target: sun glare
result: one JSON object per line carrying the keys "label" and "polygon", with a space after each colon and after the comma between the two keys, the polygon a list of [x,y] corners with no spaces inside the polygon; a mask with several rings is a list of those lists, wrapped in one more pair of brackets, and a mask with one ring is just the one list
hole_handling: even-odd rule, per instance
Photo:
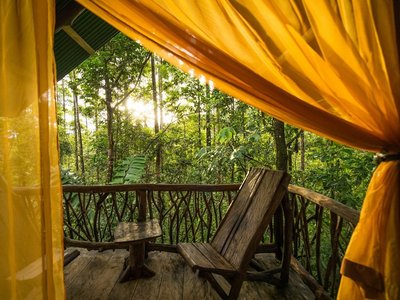
{"label": "sun glare", "polygon": [[[124,107],[127,110],[134,120],[141,122],[148,127],[154,127],[154,108],[153,103],[149,102],[145,102],[141,100],[128,99]],[[163,123],[168,124],[176,120],[176,116],[170,112],[163,112]]]}

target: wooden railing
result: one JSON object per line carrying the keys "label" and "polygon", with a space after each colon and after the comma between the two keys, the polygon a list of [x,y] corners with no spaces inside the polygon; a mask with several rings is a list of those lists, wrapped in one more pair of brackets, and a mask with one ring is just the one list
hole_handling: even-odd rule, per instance
{"label": "wooden railing", "polygon": [[359,219],[359,212],[349,207],[330,198],[310,190],[301,187],[290,185],[289,192],[294,212],[293,254],[305,269],[333,296],[336,294],[340,280],[340,265],[352,233]]}
{"label": "wooden railing", "polygon": [[125,221],[143,220],[147,218],[159,218],[163,231],[163,235],[160,239],[160,243],[173,244],[184,241],[209,241],[236,193],[239,188],[239,184],[225,185],[187,185],[153,184],[138,184],[134,185],[84,186],[63,186],[64,203],[65,235],[71,238],[96,242],[101,241],[113,241],[112,233],[118,222]]}
{"label": "wooden railing", "polygon": [[[239,188],[240,184],[220,185],[142,184],[135,185],[81,186],[64,186],[64,229],[67,239],[91,241],[93,248],[105,247],[103,242],[111,242],[113,238],[113,231],[118,222],[143,220],[147,218],[158,218],[164,235],[156,242],[166,245],[181,242],[206,241],[210,240]],[[289,196],[294,211],[293,234],[293,254],[301,263],[304,268],[328,291],[334,296],[337,289],[339,278],[339,269],[341,260],[354,227],[358,221],[358,212],[330,198],[301,187],[289,185]],[[265,240],[273,240],[272,230],[270,227],[265,234]]]}

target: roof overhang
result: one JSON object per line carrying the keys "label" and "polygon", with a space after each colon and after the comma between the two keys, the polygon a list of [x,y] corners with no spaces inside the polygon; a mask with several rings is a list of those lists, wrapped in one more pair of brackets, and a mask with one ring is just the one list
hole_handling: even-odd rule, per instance
{"label": "roof overhang", "polygon": [[56,63],[57,75],[57,80],[60,80],[80,64],[117,34],[117,30],[90,12],[85,9],[79,4],[73,0],[56,0],[56,24],[54,40],[54,51]]}

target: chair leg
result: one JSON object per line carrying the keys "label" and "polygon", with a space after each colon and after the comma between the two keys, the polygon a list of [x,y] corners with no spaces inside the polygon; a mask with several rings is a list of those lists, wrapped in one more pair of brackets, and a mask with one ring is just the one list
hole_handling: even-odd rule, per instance
{"label": "chair leg", "polygon": [[202,277],[206,278],[209,283],[210,281],[210,283],[214,289],[219,295],[222,299],[227,299],[228,296],[220,285],[214,277],[210,272],[200,271],[199,274],[200,277]]}
{"label": "chair leg", "polygon": [[238,298],[243,282],[245,278],[245,274],[237,274],[233,279],[233,280],[231,283],[231,288],[227,299],[230,300],[235,300]]}
{"label": "chair leg", "polygon": [[238,298],[243,282],[245,279],[245,274],[237,274],[235,275],[231,278],[227,278],[224,276],[226,280],[230,283],[231,287],[229,293],[230,294],[226,294],[224,290],[215,278],[213,274],[209,272],[204,271],[200,271],[199,276],[206,278],[210,283],[214,289],[219,295],[222,299],[232,300],[236,300]]}

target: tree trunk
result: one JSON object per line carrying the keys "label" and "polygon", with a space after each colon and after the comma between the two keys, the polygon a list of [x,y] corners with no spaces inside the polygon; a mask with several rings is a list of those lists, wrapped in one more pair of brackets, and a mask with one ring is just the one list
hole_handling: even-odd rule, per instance
{"label": "tree trunk", "polygon": [[119,157],[121,158],[123,155],[124,154],[120,154],[119,151],[120,147],[119,146],[119,142],[121,138],[121,128],[122,124],[121,119],[121,112],[117,110],[114,109],[115,115],[115,119],[116,127],[115,125],[114,143],[114,147],[113,151],[114,157],[114,162],[117,162]]}
{"label": "tree trunk", "polygon": [[[63,115],[62,122],[59,123],[61,124],[65,131],[67,131],[66,112],[65,86],[65,82],[63,78],[62,81],[62,107]],[[64,157],[63,152],[60,151],[60,162],[62,162],[64,161]],[[68,163],[68,170],[69,168],[69,159],[67,159]]]}
{"label": "tree trunk", "polygon": [[77,102],[75,101],[76,95],[74,91],[73,93],[73,100],[74,118],[74,146],[75,164],[75,168],[77,173],[79,173],[79,161],[78,142],[78,138],[77,111]]}
{"label": "tree trunk", "polygon": [[215,130],[214,139],[216,134],[217,135],[218,135],[221,129],[220,110],[220,108],[218,104],[216,107],[216,115]]}
{"label": "tree trunk", "polygon": [[[98,107],[96,103],[94,107],[95,111],[94,115],[95,119],[95,131],[97,134],[99,125],[98,116],[99,112],[98,111]],[[96,182],[99,183],[100,183],[100,171],[99,164],[97,161],[96,166]]]}
{"label": "tree trunk", "polygon": [[198,95],[197,108],[197,121],[198,128],[197,126],[198,134],[198,148],[201,149],[202,147],[202,142],[201,125],[201,100],[199,96]]}
{"label": "tree trunk", "polygon": [[65,130],[66,127],[66,109],[65,92],[65,82],[63,78],[62,80],[62,99],[63,115],[63,124]]}
{"label": "tree trunk", "polygon": [[83,151],[82,132],[82,128],[80,119],[79,114],[79,109],[78,96],[75,92],[74,94],[74,100],[76,104],[76,121],[78,134],[79,148],[79,157],[81,165],[81,176],[84,183],[86,182],[85,165],[85,163],[83,157]]}
{"label": "tree trunk", "polygon": [[[231,109],[230,113],[231,117],[230,120],[235,120],[236,114],[235,115],[236,109],[235,104],[235,100],[232,96],[231,100],[232,106],[231,104]],[[235,181],[235,169],[236,169],[235,165],[236,165],[234,160],[232,164],[231,175],[231,183],[234,183]]]}
{"label": "tree trunk", "polygon": [[300,162],[301,178],[303,186],[304,186],[304,180],[305,162],[305,137],[304,132],[305,131],[301,130],[300,137],[300,148],[301,158]]}
{"label": "tree trunk", "polygon": [[108,148],[107,153],[108,161],[107,174],[106,183],[110,183],[112,180],[113,175],[114,159],[114,148],[113,125],[113,117],[112,96],[111,89],[108,84],[109,84],[108,79],[106,79],[105,98],[107,114],[107,124],[108,144]]}
{"label": "tree trunk", "polygon": [[209,148],[211,148],[211,138],[212,140],[211,133],[211,117],[210,98],[210,90],[209,85],[206,85],[206,91],[205,95],[206,99],[206,139],[206,146]]}
{"label": "tree trunk", "polygon": [[[164,106],[163,95],[163,73],[161,67],[162,69],[162,59],[160,58],[158,69],[158,83],[159,113],[159,130],[163,130],[164,125],[163,110]],[[159,158],[159,166],[160,174],[162,173],[163,161],[163,153],[162,142],[163,141],[159,140],[157,152],[157,154]]]}
{"label": "tree trunk", "polygon": [[74,120],[74,126],[75,158],[75,163],[76,171],[79,172],[79,163],[80,165],[80,174],[83,181],[85,184],[85,169],[83,153],[83,145],[81,128],[79,112],[79,107],[77,90],[77,86],[75,72],[72,72],[72,78],[71,87],[73,95]]}
{"label": "tree trunk", "polygon": [[159,109],[157,91],[156,72],[155,65],[155,61],[154,54],[152,54],[151,57],[151,64],[152,86],[152,91],[154,119],[154,131],[156,138],[156,181],[160,183],[161,165],[160,143],[158,135],[160,130],[159,123]]}
{"label": "tree trunk", "polygon": [[287,171],[288,169],[288,158],[286,142],[284,126],[283,122],[276,119],[273,119],[273,123],[274,137],[276,153],[276,168],[279,170]]}

